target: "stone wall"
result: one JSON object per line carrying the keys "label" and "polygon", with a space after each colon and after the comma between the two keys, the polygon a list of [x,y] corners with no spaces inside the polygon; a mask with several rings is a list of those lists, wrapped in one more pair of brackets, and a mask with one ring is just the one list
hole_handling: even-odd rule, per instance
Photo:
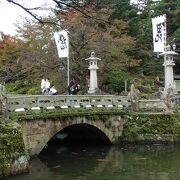
{"label": "stone wall", "polygon": [[16,123],[10,124],[3,124],[1,121],[0,123],[0,177],[1,177],[28,172],[29,170],[28,154],[27,153],[23,142],[22,135],[21,126]]}
{"label": "stone wall", "polygon": [[129,116],[129,120],[125,123],[123,133],[121,139],[120,137],[120,142],[124,141],[125,142],[142,142],[146,143],[150,142],[169,143],[180,143],[180,114],[134,114],[136,115]]}

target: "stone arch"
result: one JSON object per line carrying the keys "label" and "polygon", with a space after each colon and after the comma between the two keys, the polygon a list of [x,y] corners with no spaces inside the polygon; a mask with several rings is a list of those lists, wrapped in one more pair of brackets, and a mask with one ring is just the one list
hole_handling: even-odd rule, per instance
{"label": "stone arch", "polygon": [[[96,136],[100,136],[95,138],[99,139],[104,140],[107,142],[111,143],[112,141],[109,136],[110,132],[108,134],[106,129],[98,128],[100,127],[95,124],[89,123],[74,123],[72,124],[67,126],[60,129],[61,130],[56,133],[58,134],[62,132],[62,133],[66,133],[71,134],[71,130],[72,132],[72,134],[76,135],[76,133],[80,135],[85,135],[85,134],[89,136],[86,136],[91,138],[96,137],[93,135],[96,134]],[[85,132],[84,130],[85,128]]]}
{"label": "stone arch", "polygon": [[123,124],[123,119],[119,116],[111,116],[109,120],[111,122],[111,126],[107,127],[107,126],[104,121],[98,120],[88,119],[85,117],[77,117],[64,119],[62,120],[56,119],[50,120],[52,119],[44,120],[45,119],[39,120],[33,120],[21,121],[20,124],[22,125],[23,131],[23,136],[25,145],[30,155],[38,155],[51,138],[63,129],[69,126],[81,124],[86,124],[98,129],[101,132],[108,138],[111,143],[115,143],[119,136],[121,136],[122,132]]}
{"label": "stone arch", "polygon": [[74,122],[74,120],[70,123],[66,123],[62,126],[61,126],[54,131],[54,133],[52,133],[50,137],[44,141],[44,145],[41,149],[38,154],[39,154],[49,141],[58,133],[62,131],[66,128],[78,125],[86,125],[90,126],[100,132],[105,136],[106,136],[110,143],[113,143],[113,135],[111,131],[105,127],[103,123],[99,122],[91,121],[88,120],[87,122],[81,122],[83,121],[79,122]]}

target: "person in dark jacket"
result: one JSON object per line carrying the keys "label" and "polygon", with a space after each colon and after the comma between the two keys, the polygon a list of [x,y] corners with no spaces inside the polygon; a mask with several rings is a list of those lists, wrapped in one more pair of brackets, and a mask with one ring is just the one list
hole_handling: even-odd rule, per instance
{"label": "person in dark jacket", "polygon": [[69,93],[69,95],[76,95],[80,88],[80,85],[77,83],[76,83],[72,80],[69,85],[68,89]]}

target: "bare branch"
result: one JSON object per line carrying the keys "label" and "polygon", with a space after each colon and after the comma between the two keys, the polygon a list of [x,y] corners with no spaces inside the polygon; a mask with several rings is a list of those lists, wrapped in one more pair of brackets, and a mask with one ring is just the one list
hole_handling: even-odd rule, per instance
{"label": "bare branch", "polygon": [[41,18],[39,18],[37,14],[30,12],[33,10],[40,10],[41,8],[42,7],[27,8],[22,5],[21,4],[16,2],[13,0],[5,0],[8,1],[10,3],[11,3],[19,7],[29,14],[31,16],[40,23],[42,24],[46,24],[59,25],[57,24],[58,20],[53,22],[54,21],[48,21]]}
{"label": "bare branch", "polygon": [[[78,12],[79,12],[85,16],[85,17],[89,18],[93,18],[98,21],[102,21],[108,23],[108,24],[111,22],[102,19],[96,18],[98,17],[90,16],[89,13],[90,13],[87,8],[82,8],[84,7],[79,5],[79,4],[72,0],[73,5],[67,3],[62,1],[56,0],[51,0],[56,3],[59,8],[61,5],[66,5],[66,6],[75,10]],[[104,14],[106,13],[104,12],[103,12]]]}
{"label": "bare branch", "polygon": [[[101,21],[109,24],[110,22],[106,20],[95,17],[93,15],[89,15],[90,13],[87,8],[84,8],[74,1],[72,0],[72,2],[70,5],[69,3],[58,0],[52,0],[52,2],[54,2],[57,6],[59,8],[63,5],[64,5],[77,11],[78,12],[79,12],[85,16],[87,18],[92,18],[98,21]],[[40,10],[42,9],[41,5],[40,7],[28,8],[23,5],[22,4],[17,2],[14,0],[6,0],[6,1],[15,5],[19,7],[29,14],[31,16],[40,23],[43,24],[49,24],[58,25],[58,21],[54,22],[51,20],[52,21],[48,21],[42,18],[38,17],[39,16],[31,11],[36,10]]]}
{"label": "bare branch", "polygon": [[27,8],[26,8],[22,5],[18,3],[13,1],[14,0],[7,0],[8,2],[13,4],[21,8],[29,14],[38,21],[43,24],[43,22],[40,18],[36,17],[38,16],[34,14]]}
{"label": "bare branch", "polygon": [[[80,9],[81,7],[77,4],[78,3],[72,2],[77,6],[74,6],[70,4],[60,1],[56,0],[51,0],[56,3],[59,8],[62,4],[67,6],[68,7],[72,8],[81,13],[86,17],[91,18],[93,18],[87,14],[81,9]],[[80,7],[79,9],[78,7],[79,7]]]}

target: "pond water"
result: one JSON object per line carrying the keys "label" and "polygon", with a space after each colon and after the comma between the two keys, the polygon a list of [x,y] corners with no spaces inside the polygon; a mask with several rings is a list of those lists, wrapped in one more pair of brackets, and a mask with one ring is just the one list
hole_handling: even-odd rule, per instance
{"label": "pond water", "polygon": [[128,145],[122,146],[118,145],[114,146],[94,145],[84,146],[86,145],[75,145],[67,146],[63,145],[59,146],[50,146],[37,157],[31,160],[31,170],[29,174],[27,174],[5,178],[5,179],[10,180],[180,180],[180,146],[164,145],[157,145]]}

